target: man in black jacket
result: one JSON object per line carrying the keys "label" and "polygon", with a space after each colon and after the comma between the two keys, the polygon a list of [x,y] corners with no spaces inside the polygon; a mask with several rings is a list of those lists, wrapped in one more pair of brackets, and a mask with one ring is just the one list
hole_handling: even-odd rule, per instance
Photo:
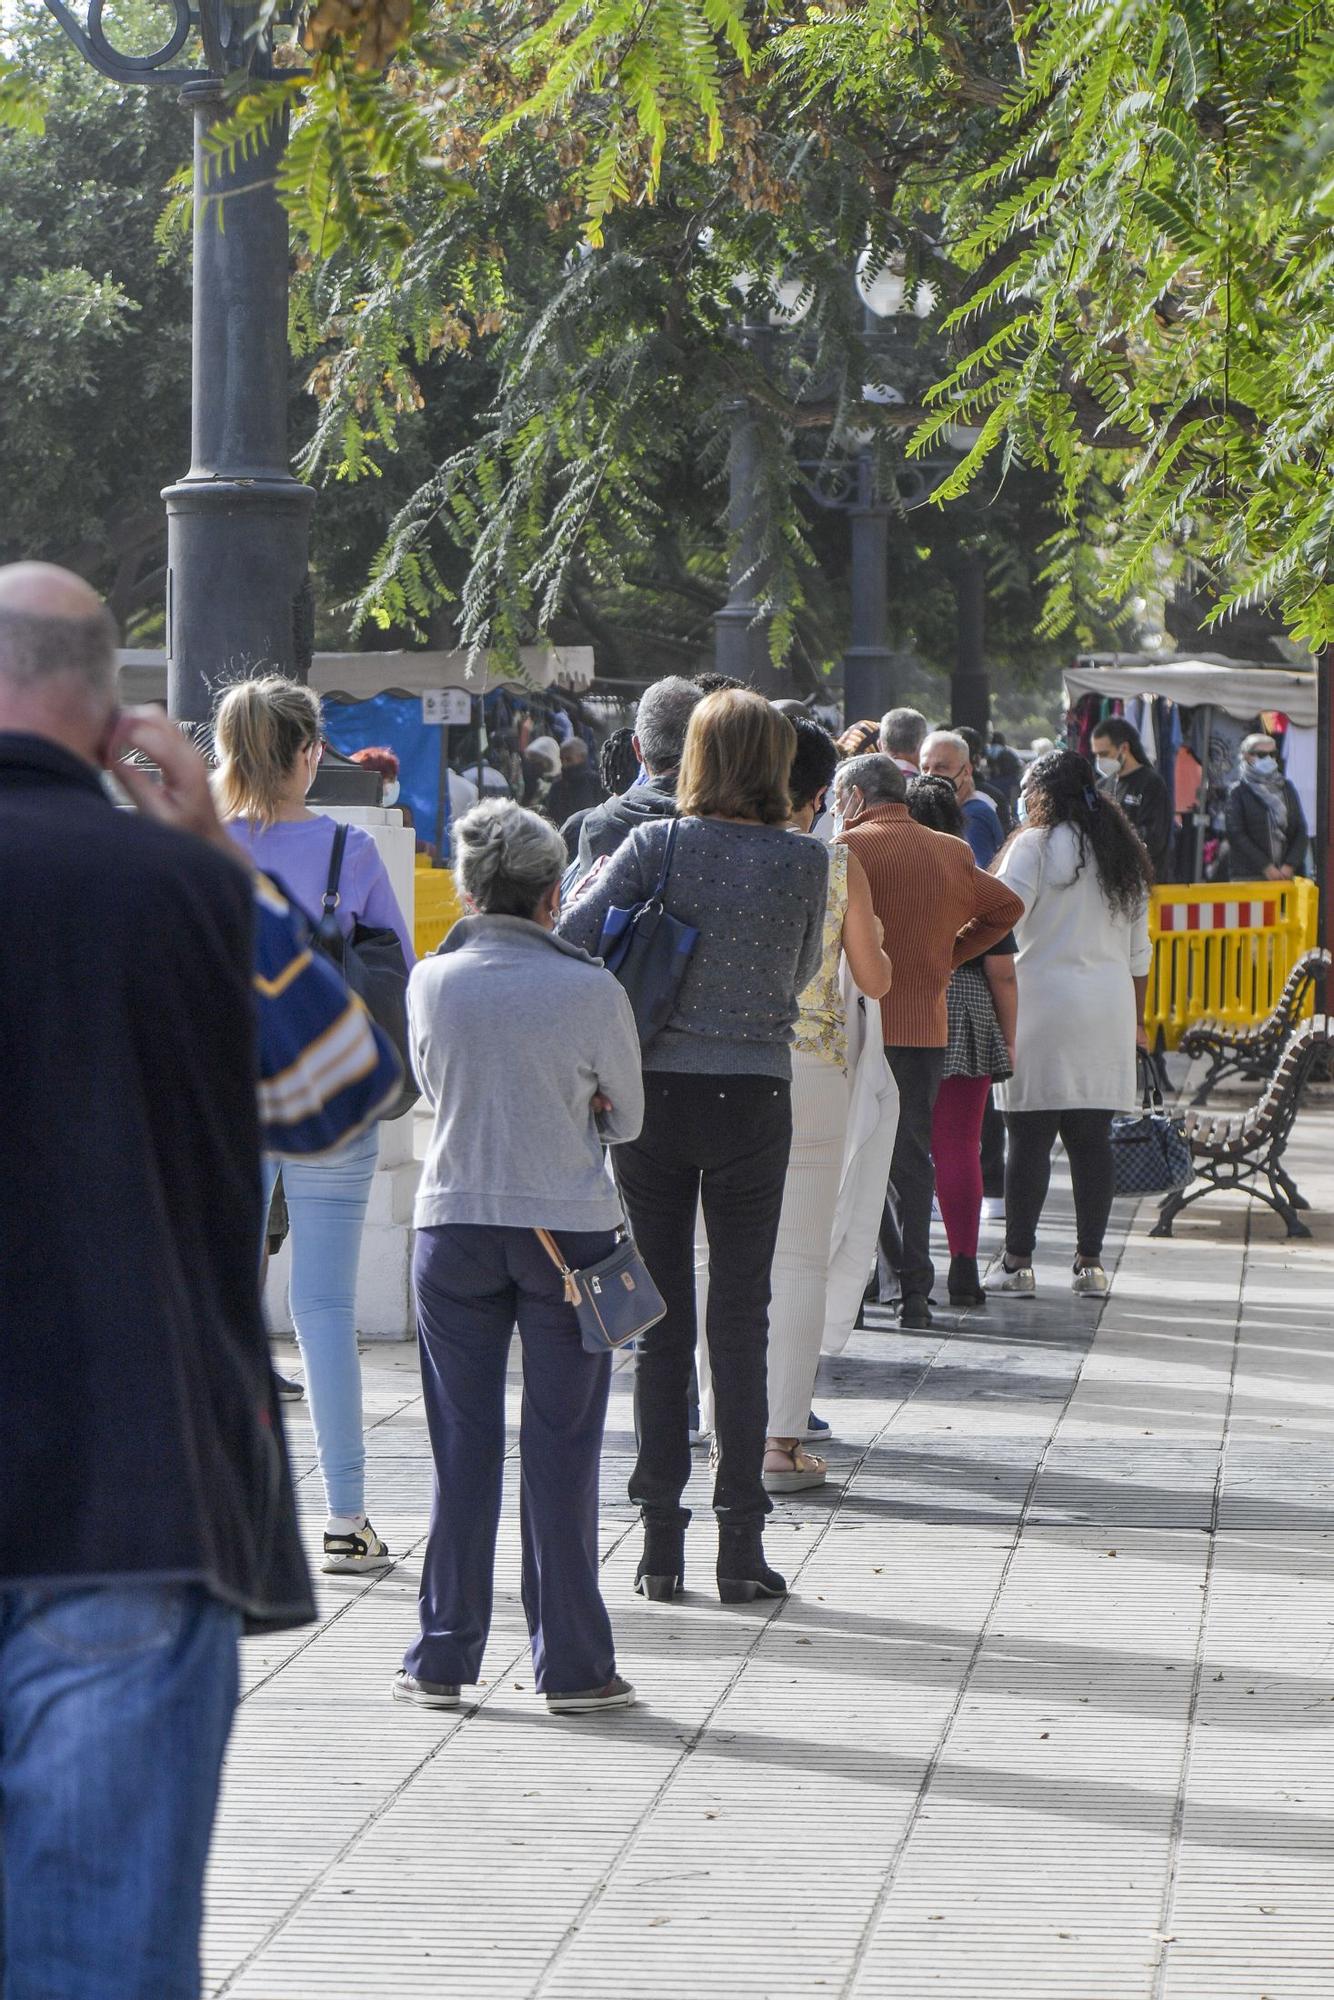
{"label": "man in black jacket", "polygon": [[1174,823],[1173,805],[1165,781],[1148,761],[1147,753],[1137,730],[1123,719],[1112,717],[1096,726],[1090,740],[1104,792],[1121,807],[1147,851],[1156,881],[1170,880]]}
{"label": "man in black jacket", "polygon": [[1299,794],[1280,768],[1274,739],[1264,733],[1246,735],[1240,746],[1241,776],[1228,792],[1226,804],[1226,826],[1229,854],[1229,873],[1231,880],[1290,880],[1305,869],[1309,834]]}
{"label": "man in black jacket", "polygon": [[693,682],[672,675],[653,684],[644,692],[637,707],[634,747],[648,779],[588,814],[580,832],[577,882],[602,858],[612,856],[637,825],[675,814],[675,785],[691,714],[705,695]]}
{"label": "man in black jacket", "polygon": [[150,816],[114,809],[101,780],[116,735],[115,627],[86,584],[44,564],[0,569],[0,869],[15,935],[0,964],[0,1042],[5,1110],[0,1147],[0,1791],[3,1815],[0,1959],[13,1991],[80,1995],[82,2000],[181,2000],[197,1992],[202,1877],[236,1688],[239,1631],[299,1625],[314,1613],[258,1297],[260,1214],[251,880],[225,852]]}

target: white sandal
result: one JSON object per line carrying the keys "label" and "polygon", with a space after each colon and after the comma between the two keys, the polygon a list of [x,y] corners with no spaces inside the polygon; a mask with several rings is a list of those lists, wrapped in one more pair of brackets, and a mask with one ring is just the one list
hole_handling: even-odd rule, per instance
{"label": "white sandal", "polygon": [[799,1440],[790,1447],[770,1439],[766,1443],[762,1478],[765,1490],[776,1493],[792,1493],[819,1487],[825,1483],[828,1469],[826,1461],[816,1454],[808,1452]]}

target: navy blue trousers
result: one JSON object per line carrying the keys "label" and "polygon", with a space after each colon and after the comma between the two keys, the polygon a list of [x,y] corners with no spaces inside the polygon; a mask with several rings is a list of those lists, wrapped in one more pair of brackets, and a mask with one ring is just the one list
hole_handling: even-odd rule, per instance
{"label": "navy blue trousers", "polygon": [[[436,1483],[419,1603],[422,1634],[404,1656],[405,1671],[424,1681],[460,1685],[478,1682],[492,1614],[495,1548],[501,1506],[505,1444],[505,1388],[511,1336],[517,1323],[523,1351],[523,1394],[520,1439],[521,1590],[539,1693],[565,1693],[603,1687],[615,1672],[614,1643],[598,1580],[599,1465],[611,1370],[610,1356],[586,1353],[558,1274],[532,1229],[452,1224],[418,1231],[414,1260],[421,1367]],[[615,1234],[553,1231],[569,1265],[577,1269],[610,1254]]]}

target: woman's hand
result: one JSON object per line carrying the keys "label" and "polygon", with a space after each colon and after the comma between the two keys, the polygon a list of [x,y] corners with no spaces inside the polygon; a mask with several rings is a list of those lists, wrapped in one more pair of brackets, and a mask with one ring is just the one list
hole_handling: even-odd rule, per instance
{"label": "woman's hand", "polygon": [[1136,1045],[1139,1050],[1147,1054],[1150,1050],[1149,1036],[1146,1028],[1141,1022],[1136,1031]]}
{"label": "woman's hand", "polygon": [[605,1093],[597,1091],[592,1098],[592,1109],[595,1117],[604,1115],[614,1109],[613,1102]]}

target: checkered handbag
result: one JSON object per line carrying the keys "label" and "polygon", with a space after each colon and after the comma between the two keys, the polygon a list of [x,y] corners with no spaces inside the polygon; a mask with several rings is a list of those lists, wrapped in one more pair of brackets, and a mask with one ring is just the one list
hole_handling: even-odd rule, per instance
{"label": "checkered handbag", "polygon": [[1114,1193],[1119,1198],[1171,1193],[1185,1188],[1194,1176],[1190,1146],[1177,1122],[1164,1109],[1160,1073],[1156,1064],[1141,1052],[1138,1058],[1143,1087],[1141,1112],[1112,1118]]}

